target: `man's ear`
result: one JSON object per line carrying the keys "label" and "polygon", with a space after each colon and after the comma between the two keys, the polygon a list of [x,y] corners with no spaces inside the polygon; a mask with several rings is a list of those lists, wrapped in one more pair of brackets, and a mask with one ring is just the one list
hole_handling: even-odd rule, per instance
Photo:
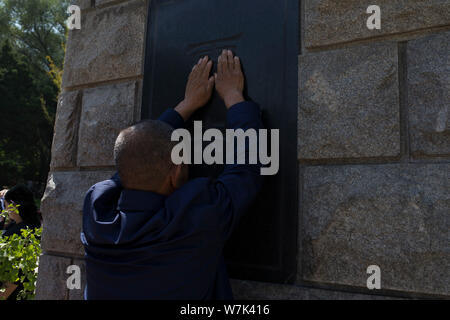
{"label": "man's ear", "polygon": [[183,164],[179,164],[181,165],[176,165],[172,168],[171,172],[170,181],[171,187],[174,191],[175,190],[181,187],[185,181],[184,174],[185,176],[185,169]]}

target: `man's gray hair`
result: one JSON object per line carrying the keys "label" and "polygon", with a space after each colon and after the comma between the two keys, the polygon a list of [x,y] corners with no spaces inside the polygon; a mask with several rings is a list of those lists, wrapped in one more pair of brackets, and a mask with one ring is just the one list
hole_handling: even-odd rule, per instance
{"label": "man's gray hair", "polygon": [[115,142],[114,151],[114,156],[117,169],[123,185],[126,189],[134,189],[155,191],[159,189],[169,174],[171,169],[174,165],[171,159],[171,152],[175,143],[171,141],[171,136],[173,128],[164,122],[156,120],[145,120],[136,124],[121,131]]}

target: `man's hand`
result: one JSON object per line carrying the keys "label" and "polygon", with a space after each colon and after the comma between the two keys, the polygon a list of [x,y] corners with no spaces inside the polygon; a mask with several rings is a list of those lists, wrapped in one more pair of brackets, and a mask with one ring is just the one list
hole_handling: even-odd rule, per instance
{"label": "man's hand", "polygon": [[223,51],[218,60],[218,71],[215,75],[216,89],[219,94],[224,101],[226,106],[228,109],[232,106],[240,102],[245,101],[243,97],[244,82],[244,78],[241,67],[240,60],[237,56],[233,58],[233,53],[229,50],[223,50]]}
{"label": "man's hand", "polygon": [[198,63],[193,68],[189,76],[186,87],[185,98],[175,109],[183,118],[185,121],[189,119],[193,112],[202,107],[208,102],[211,97],[214,86],[214,77],[209,77],[212,67],[212,63],[206,55],[205,57],[200,59]]}

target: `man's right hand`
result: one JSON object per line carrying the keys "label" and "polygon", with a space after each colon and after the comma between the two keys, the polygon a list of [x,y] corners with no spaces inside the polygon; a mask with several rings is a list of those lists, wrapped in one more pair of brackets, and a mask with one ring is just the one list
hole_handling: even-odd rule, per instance
{"label": "man's right hand", "polygon": [[233,53],[229,50],[223,50],[222,54],[219,56],[218,61],[217,72],[215,75],[215,86],[218,93],[224,101],[227,109],[236,104],[245,101],[243,97],[244,81],[244,76],[241,67],[240,60],[237,56],[233,58]]}

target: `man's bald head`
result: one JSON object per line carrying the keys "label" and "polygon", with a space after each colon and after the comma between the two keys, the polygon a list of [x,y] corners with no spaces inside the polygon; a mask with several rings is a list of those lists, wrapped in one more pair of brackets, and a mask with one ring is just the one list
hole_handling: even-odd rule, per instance
{"label": "man's bald head", "polygon": [[171,151],[174,145],[171,139],[173,128],[163,122],[156,120],[146,120],[121,131],[115,142],[114,155],[115,161],[123,186],[128,189],[156,191],[163,185],[174,166],[171,157]]}

